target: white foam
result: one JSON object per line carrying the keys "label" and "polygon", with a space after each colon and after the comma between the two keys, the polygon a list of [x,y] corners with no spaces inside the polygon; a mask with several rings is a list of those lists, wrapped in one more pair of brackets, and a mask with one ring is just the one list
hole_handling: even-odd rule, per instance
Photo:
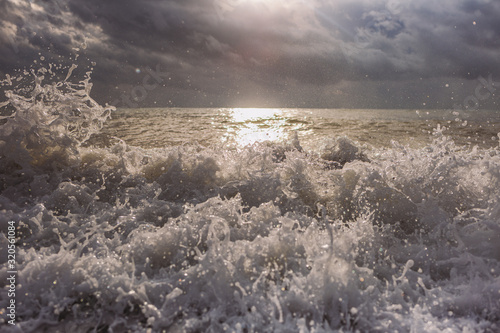
{"label": "white foam", "polygon": [[[500,202],[500,155],[498,149],[462,149],[438,130],[432,143],[421,149],[395,144],[391,147],[365,151],[349,138],[331,138],[320,151],[303,151],[296,137],[293,146],[277,143],[258,143],[242,148],[209,148],[192,145],[147,149],[134,147],[121,142],[105,148],[81,147],[81,143],[99,128],[111,109],[98,106],[91,98],[88,78],[76,86],[45,85],[37,78],[33,95],[25,98],[12,90],[8,99],[15,112],[1,128],[0,158],[4,166],[0,181],[1,229],[5,231],[6,221],[13,220],[19,223],[17,314],[21,330],[28,332],[47,330],[159,330],[268,332],[277,331],[297,332],[358,331],[495,331],[499,329],[500,289]],[[6,256],[2,256],[0,280],[7,281]],[[6,288],[0,291],[0,309],[7,306]],[[1,253],[6,252],[6,237],[0,237]],[[344,168],[332,168],[330,162],[338,162]],[[53,96],[47,103],[45,94]]]}

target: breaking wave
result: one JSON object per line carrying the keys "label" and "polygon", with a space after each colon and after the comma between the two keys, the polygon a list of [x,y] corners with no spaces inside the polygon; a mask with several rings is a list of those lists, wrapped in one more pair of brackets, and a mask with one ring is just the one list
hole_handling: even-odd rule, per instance
{"label": "breaking wave", "polygon": [[[105,332],[142,331],[197,332],[298,332],[361,331],[437,332],[498,331],[500,327],[500,154],[499,148],[466,148],[456,145],[439,127],[435,130],[432,143],[420,149],[393,143],[392,147],[366,150],[347,137],[326,138],[318,150],[305,151],[296,137],[292,142],[254,144],[240,147],[186,145],[144,149],[119,141],[106,147],[82,145],[92,134],[97,133],[114,108],[100,106],[90,96],[90,76],[75,84],[66,79],[52,84],[32,73],[34,84],[22,93],[14,89],[6,92],[3,123],[0,128],[0,250],[0,282],[7,286],[7,223],[14,220],[17,226],[17,254],[16,327],[4,322],[6,332]],[[0,307],[5,315],[8,303],[7,288],[1,288]]]}

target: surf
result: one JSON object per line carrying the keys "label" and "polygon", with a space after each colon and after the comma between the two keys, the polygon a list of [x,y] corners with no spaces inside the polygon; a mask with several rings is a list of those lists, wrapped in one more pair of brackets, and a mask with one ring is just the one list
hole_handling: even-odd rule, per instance
{"label": "surf", "polygon": [[[394,142],[388,146],[370,147],[346,136],[322,136],[321,143],[304,149],[298,136],[243,145],[183,143],[150,148],[135,146],[115,137],[101,145],[89,144],[114,111],[112,105],[101,106],[91,98],[90,72],[74,84],[69,77],[51,82],[43,74],[27,73],[32,83],[8,90],[2,109],[6,115],[0,128],[0,209],[2,254],[7,248],[7,221],[17,222],[18,248],[17,328],[5,327],[12,332],[19,328],[27,332],[58,330],[159,331],[313,332],[340,331],[496,331],[499,325],[500,263],[500,202],[500,154],[498,146],[484,148],[459,145],[449,137],[444,126],[435,128],[427,144],[417,147]],[[6,256],[1,256],[1,281],[7,281]],[[7,308],[7,289],[1,289],[0,308]]]}

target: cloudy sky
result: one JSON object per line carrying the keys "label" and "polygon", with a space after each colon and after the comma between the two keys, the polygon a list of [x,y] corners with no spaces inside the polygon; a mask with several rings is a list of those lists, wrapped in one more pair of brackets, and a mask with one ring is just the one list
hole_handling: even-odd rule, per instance
{"label": "cloudy sky", "polygon": [[108,102],[123,107],[177,106],[250,107],[445,108],[466,106],[497,109],[500,97],[500,81],[500,0],[184,0],[1,0],[0,5],[0,75],[11,74],[17,69],[54,63],[69,65],[77,64],[81,70],[92,67],[93,97],[102,103]]}

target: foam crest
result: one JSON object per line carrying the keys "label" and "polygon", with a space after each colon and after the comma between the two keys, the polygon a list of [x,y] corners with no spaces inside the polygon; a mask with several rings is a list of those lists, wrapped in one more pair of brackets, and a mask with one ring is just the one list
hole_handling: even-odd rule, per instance
{"label": "foam crest", "polygon": [[[16,267],[20,275],[16,299],[19,326],[6,331],[148,331],[326,332],[331,331],[497,331],[499,327],[500,249],[497,240],[500,235],[500,153],[498,148],[464,148],[449,138],[443,128],[437,128],[431,142],[424,147],[411,147],[394,142],[390,148],[371,148],[346,137],[326,137],[322,149],[305,151],[295,135],[293,144],[264,142],[241,147],[186,145],[149,149],[134,147],[121,140],[104,147],[81,146],[102,124],[112,108],[98,106],[89,96],[91,84],[88,77],[76,85],[64,81],[47,85],[39,75],[33,89],[24,94],[11,91],[8,96],[13,113],[1,127],[1,162],[5,167],[0,178],[0,229],[5,233],[7,221],[16,221],[19,240]],[[0,310],[7,306],[6,288],[0,290]],[[6,281],[7,267],[1,256],[0,281]],[[8,240],[1,234],[0,250],[5,253]]]}
{"label": "foam crest", "polygon": [[[93,134],[98,132],[114,108],[109,106],[102,107],[89,96],[92,86],[90,82],[90,71],[85,78],[76,84],[69,81],[72,70],[76,68],[73,64],[65,80],[57,82],[45,82],[46,78],[50,81],[51,77],[46,69],[36,71],[32,70],[29,76],[33,79],[30,86],[13,86],[13,90],[6,90],[5,94],[7,99],[2,105],[5,113],[10,113],[6,118],[6,122],[0,127],[0,153],[5,162],[13,168],[29,169],[31,165],[40,168],[58,168],[75,164],[79,158],[77,148]],[[8,77],[4,84],[11,85],[14,78]],[[21,79],[26,80],[29,74],[24,75]]]}

